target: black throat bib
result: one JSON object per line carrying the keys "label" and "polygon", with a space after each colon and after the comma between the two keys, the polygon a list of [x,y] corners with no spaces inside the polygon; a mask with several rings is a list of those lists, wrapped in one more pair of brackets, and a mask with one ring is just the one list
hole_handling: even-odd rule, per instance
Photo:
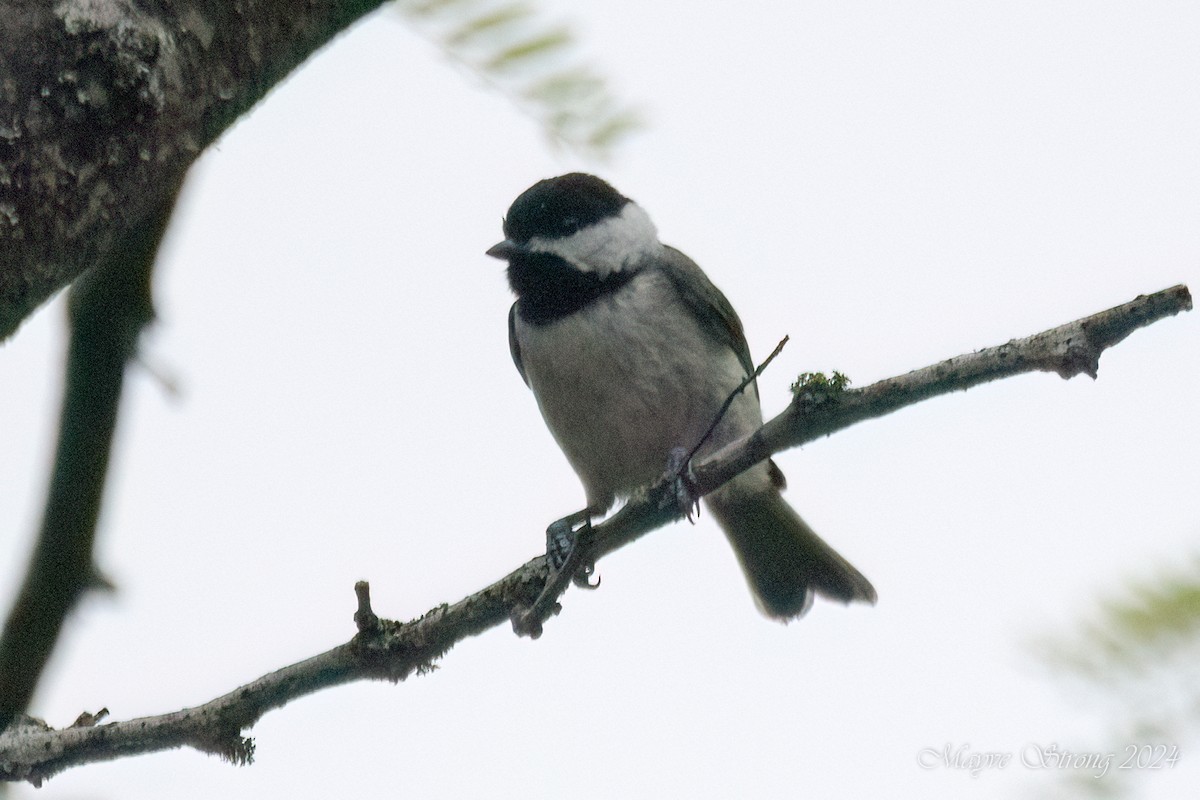
{"label": "black throat bib", "polygon": [[533,325],[544,325],[579,311],[603,296],[615,292],[627,283],[637,274],[637,270],[620,270],[601,277],[595,273],[580,270],[558,256],[546,253],[525,253],[511,257],[507,273],[510,285],[518,297],[517,312],[523,321]]}

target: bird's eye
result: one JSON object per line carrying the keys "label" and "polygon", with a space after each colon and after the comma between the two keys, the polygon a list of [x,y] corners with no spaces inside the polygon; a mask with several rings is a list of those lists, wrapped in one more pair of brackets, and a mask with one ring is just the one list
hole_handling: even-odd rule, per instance
{"label": "bird's eye", "polygon": [[579,220],[575,217],[567,217],[562,220],[561,226],[563,233],[573,233],[579,228]]}

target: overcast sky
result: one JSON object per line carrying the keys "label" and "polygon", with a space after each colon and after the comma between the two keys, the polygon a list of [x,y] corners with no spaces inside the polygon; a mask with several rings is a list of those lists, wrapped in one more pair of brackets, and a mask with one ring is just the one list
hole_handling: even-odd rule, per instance
{"label": "overcast sky", "polygon": [[[312,60],[210,149],[193,170],[156,273],[159,320],[145,344],[145,360],[179,384],[174,398],[145,370],[132,370],[99,539],[99,563],[120,591],[88,600],[73,618],[33,710],[56,727],[105,705],[118,720],[192,706],[351,637],[355,580],[369,579],[377,613],[404,620],[482,588],[542,550],[546,523],[583,505],[583,493],[510,361],[504,324],[511,300],[500,263],[484,256],[513,197],[537,179],[578,168],[599,172],[651,212],[663,239],[693,256],[737,307],[759,359],[786,333],[793,339],[760,382],[766,414],[781,411],[796,373],[839,369],[860,385],[1051,327],[1184,281],[1200,287],[1200,12],[1195,3],[750,2],[739,5],[595,0],[546,4],[547,18],[571,20],[590,59],[649,122],[606,166],[550,149],[534,122],[445,62],[389,12],[371,17]],[[571,591],[537,643],[499,629],[455,647],[432,676],[330,689],[270,714],[255,727],[257,763],[241,770],[188,750],[75,769],[12,798],[513,797],[1014,798],[1062,790],[1063,775],[1019,763],[1032,746],[1108,753],[1108,697],[1070,692],[1030,654],[1029,639],[1069,628],[1105,592],[1194,557],[1200,537],[1196,405],[1200,390],[1200,318],[1194,313],[1153,324],[1103,356],[1098,381],[1033,374],[935,400],[779,456],[793,505],[879,589],[876,608],[817,603],[805,619],[784,627],[758,615],[724,538],[708,518],[659,531],[599,564],[600,591]],[[56,424],[65,314],[59,301],[41,310],[0,353],[0,593],[6,608],[36,528]],[[1200,739],[1183,740],[1175,769],[1135,774],[1147,797],[1179,797],[1196,787]],[[976,776],[919,758],[943,747],[1011,754],[1012,764]]]}

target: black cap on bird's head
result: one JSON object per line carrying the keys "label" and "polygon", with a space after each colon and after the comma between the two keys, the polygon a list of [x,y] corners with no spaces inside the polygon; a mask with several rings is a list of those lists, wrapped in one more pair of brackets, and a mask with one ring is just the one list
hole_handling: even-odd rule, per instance
{"label": "black cap on bird's head", "polygon": [[600,178],[586,173],[572,173],[540,181],[521,194],[510,207],[505,219],[503,228],[506,238],[518,242],[525,242],[534,237],[550,239],[569,236],[579,230],[619,214],[629,200]]}
{"label": "black cap on bird's head", "polygon": [[511,205],[503,223],[505,240],[488,251],[489,255],[503,259],[533,239],[549,240],[566,238],[583,229],[619,215],[630,201],[602,179],[586,173],[571,173],[539,181],[522,193]]}
{"label": "black cap on bird's head", "polygon": [[590,273],[602,279],[611,274],[625,272],[658,253],[662,246],[658,241],[656,228],[644,210],[600,178],[584,173],[572,173],[540,181],[525,191],[513,202],[503,223],[505,239],[487,250],[487,255],[508,261],[510,282],[519,295],[548,280],[559,281],[571,273]]}

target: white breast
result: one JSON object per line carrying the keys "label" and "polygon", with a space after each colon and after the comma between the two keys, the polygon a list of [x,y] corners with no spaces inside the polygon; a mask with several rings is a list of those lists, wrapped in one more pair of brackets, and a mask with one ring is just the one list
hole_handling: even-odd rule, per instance
{"label": "white breast", "polygon": [[[650,270],[638,274],[618,291],[569,316],[544,326],[529,326],[517,318],[515,322],[522,363],[546,423],[585,486],[589,505],[608,506],[616,498],[658,478],[665,469],[669,452],[674,447],[692,448],[711,424],[720,406],[746,374],[734,351],[705,335],[664,275]],[[756,395],[750,389],[739,398],[704,451],[710,451],[762,424]]]}

